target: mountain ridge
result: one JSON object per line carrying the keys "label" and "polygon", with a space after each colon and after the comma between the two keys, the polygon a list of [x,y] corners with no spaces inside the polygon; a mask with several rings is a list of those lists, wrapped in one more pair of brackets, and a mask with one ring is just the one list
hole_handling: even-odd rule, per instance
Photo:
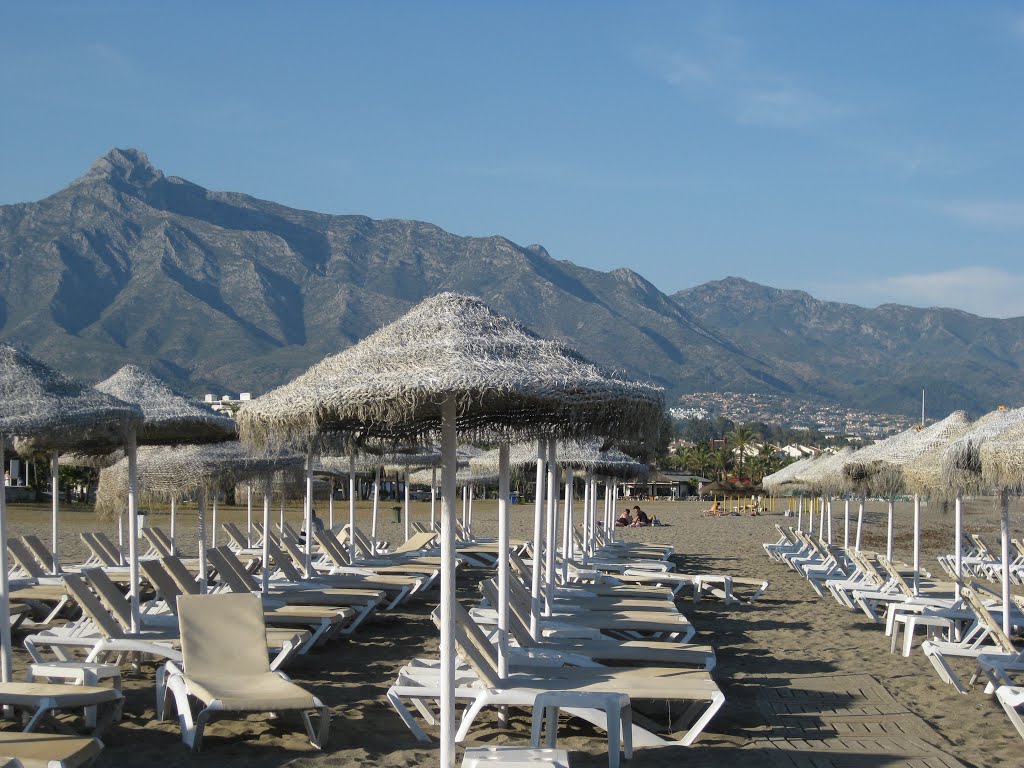
{"label": "mountain ridge", "polygon": [[[0,206],[0,335],[72,374],[99,381],[127,362],[137,362],[185,391],[263,391],[286,381],[319,360],[359,340],[430,295],[447,289],[474,294],[544,336],[564,341],[597,363],[666,386],[670,402],[679,394],[716,388],[804,395],[896,412],[913,412],[922,383],[959,407],[978,410],[1021,398],[1020,387],[1010,383],[1024,362],[1024,322],[985,319],[955,310],[920,310],[895,304],[872,309],[818,300],[803,292],[772,288],[736,278],[706,283],[669,296],[627,266],[605,273],[553,258],[542,245],[521,246],[502,236],[460,237],[427,222],[304,211],[236,192],[216,192],[160,170],[138,149],[112,149],[66,187],[38,201]],[[975,373],[968,383],[933,362],[939,351]],[[887,373],[881,380],[869,381],[863,366]]]}

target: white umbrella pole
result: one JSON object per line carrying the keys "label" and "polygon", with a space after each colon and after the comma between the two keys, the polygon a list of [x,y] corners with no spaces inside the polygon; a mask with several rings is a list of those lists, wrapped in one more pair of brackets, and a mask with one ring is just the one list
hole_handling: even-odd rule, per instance
{"label": "white umbrella pole", "polygon": [[268,594],[269,587],[270,565],[269,545],[271,520],[272,476],[266,477],[266,486],[263,499],[263,525],[264,533],[262,541],[262,556],[261,589],[264,596]]}
{"label": "white umbrella pole", "polygon": [[559,490],[556,440],[552,439],[548,442],[547,499],[546,509],[547,532],[547,546],[545,562],[546,587],[545,592],[545,615],[550,616],[553,612],[553,599],[557,542],[557,505]]}
{"label": "white umbrella pole", "polygon": [[305,462],[305,489],[304,512],[304,571],[306,578],[313,578],[312,554],[313,536],[312,514],[313,502],[313,459],[312,455],[307,455]]}
{"label": "white umbrella pole", "polygon": [[129,540],[129,577],[131,624],[132,633],[140,632],[141,621],[139,595],[140,589],[138,539],[139,535],[137,497],[138,491],[137,453],[136,434],[133,428],[129,433],[125,446],[128,463],[128,506]]}
{"label": "white umbrella pole", "polygon": [[207,590],[207,547],[205,527],[206,507],[206,494],[205,490],[200,490],[198,495],[197,510],[198,540],[199,550],[198,549],[200,594],[205,594]]}
{"label": "white umbrella pole", "polygon": [[573,536],[573,493],[574,473],[571,467],[566,467],[565,492],[563,515],[563,546],[562,577],[563,581],[568,581],[569,562],[574,553]]}
{"label": "white umbrella pole", "polygon": [[408,541],[410,537],[410,528],[411,524],[410,515],[410,502],[409,479],[408,469],[406,469],[404,475],[404,509],[403,513],[404,523],[404,541]]}
{"label": "white umbrella pole", "polygon": [[172,550],[172,552],[176,552],[176,497],[172,497],[170,503],[170,535]]}
{"label": "white umbrella pole", "polygon": [[957,580],[962,580],[962,553],[963,523],[962,507],[963,499],[961,493],[957,493],[955,500],[955,572]]}
{"label": "white umbrella pole", "polygon": [[859,500],[855,544],[855,548],[859,553],[861,546],[863,520],[866,502],[866,498],[863,493]]}
{"label": "white umbrella pole", "polygon": [[809,499],[811,505],[808,514],[808,530],[807,532],[809,536],[813,536],[814,530],[815,506],[815,497],[811,496]]}
{"label": "white umbrella pole", "polygon": [[914,569],[913,588],[914,595],[918,596],[920,592],[920,560],[921,506],[920,495],[914,494],[913,521],[914,530],[913,537],[913,565]]}
{"label": "white umbrella pole", "polygon": [[431,493],[430,522],[431,531],[435,530],[436,518],[437,482],[437,469],[436,466],[432,468]]}
{"label": "white umbrella pole", "polygon": [[1009,557],[1010,535],[1008,501],[1008,493],[1006,489],[1001,489],[999,496],[1001,524],[1002,590],[1002,600],[1003,604],[1002,621],[1003,630],[1007,637],[1011,635],[1012,626],[1011,611],[1013,605],[1010,598],[1010,564]]}
{"label": "white umbrella pole", "polygon": [[280,505],[279,516],[279,531],[283,537],[284,530],[285,516],[285,496],[283,491]]}
{"label": "white umbrella pole", "polygon": [[544,486],[546,447],[545,440],[539,439],[538,444],[536,466],[536,474],[533,547],[533,565],[531,587],[531,623],[530,630],[534,640],[539,638],[540,593],[541,573],[543,524],[544,520]]}
{"label": "white umbrella pole", "polygon": [[462,490],[462,527],[464,531],[467,527],[468,521],[468,497],[469,483],[464,483]]}
{"label": "white umbrella pole", "polygon": [[[7,538],[6,503],[6,486],[0,489],[0,540],[4,545],[0,547],[0,617],[4,617],[0,624],[0,682],[6,683],[12,681],[12,652],[11,629],[9,618],[10,614],[8,575],[8,557],[6,545]],[[4,468],[4,436],[0,434],[0,469]]]}
{"label": "white umbrella pole", "polygon": [[379,512],[380,489],[381,477],[381,469],[378,465],[376,471],[373,489],[373,501],[371,519],[371,540],[375,553],[377,549],[378,518]]}
{"label": "white umbrella pole", "polygon": [[117,515],[118,535],[118,564],[123,565],[126,563],[124,554],[125,550],[125,542],[124,523],[126,514],[126,510],[120,507]]}
{"label": "white umbrella pole", "polygon": [[798,531],[802,531],[803,519],[803,500],[804,502],[803,495],[798,496],[798,504],[797,509],[798,513],[797,528]]}
{"label": "white umbrella pole", "polygon": [[212,500],[211,525],[211,548],[216,548],[217,544],[218,504],[218,493],[214,492]]}
{"label": "white umbrella pole", "polygon": [[617,512],[618,490],[618,481],[612,477],[611,482],[612,497],[611,500],[611,516],[613,524],[609,531],[611,535],[611,540],[614,542],[617,538],[614,525],[614,521],[618,517]]}
{"label": "white umbrella pole", "polygon": [[336,487],[336,482],[333,476],[331,476],[328,503],[328,528],[333,531],[334,525],[334,498]]}
{"label": "white umbrella pole", "polygon": [[581,561],[585,566],[590,547],[591,535],[591,482],[593,478],[592,474],[589,474],[585,477],[584,484],[583,512],[582,519],[582,546],[580,554]]}
{"label": "white umbrella pole", "polygon": [[352,564],[356,562],[357,558],[355,529],[356,531],[355,518],[356,494],[356,460],[355,451],[351,450],[349,458],[349,521],[350,533],[349,537],[350,545],[349,557]]}
{"label": "white umbrella pole", "polygon": [[53,561],[51,565],[53,575],[60,574],[59,553],[59,451],[53,451],[51,455],[51,484],[52,496],[51,500],[52,514],[52,549]]}
{"label": "white umbrella pole", "polygon": [[498,449],[499,468],[498,495],[498,591],[499,595],[498,614],[498,671],[500,680],[508,677],[509,652],[509,584],[510,572],[508,552],[509,548],[509,517],[508,502],[510,490],[510,467],[508,442],[501,442]]}
{"label": "white umbrella pole", "polygon": [[820,505],[819,510],[819,540],[824,541],[826,537],[825,520],[826,506],[824,502],[824,497],[818,497],[817,503]]}
{"label": "white umbrella pole", "polygon": [[850,543],[850,500],[848,496],[844,500],[844,544],[843,546],[844,550],[848,550]]}
{"label": "white umbrella pole", "polygon": [[475,493],[475,483],[469,483],[468,504],[467,511],[466,534],[471,540],[474,539],[473,532],[473,505]]}
{"label": "white umbrella pole", "polygon": [[441,624],[440,659],[441,667],[440,738],[440,768],[455,768],[455,666],[454,623],[455,583],[455,512],[457,460],[456,451],[456,405],[454,396],[448,394],[442,406],[441,442],[442,462],[441,548],[441,589],[440,602]]}
{"label": "white umbrella pole", "polygon": [[605,534],[605,536],[610,542],[611,538],[610,530],[613,525],[610,514],[610,496],[608,479],[605,478],[604,487],[605,485],[605,492],[603,502],[603,515]]}
{"label": "white umbrella pole", "polygon": [[246,545],[251,547],[252,543],[252,517],[253,513],[252,490],[251,483],[247,483],[246,488],[247,514]]}
{"label": "white umbrella pole", "polygon": [[832,546],[833,540],[833,518],[832,497],[828,496],[826,500],[825,508],[828,520],[827,523],[827,543]]}
{"label": "white umbrella pole", "polygon": [[894,539],[894,499],[890,496],[888,503],[887,538],[887,542],[886,557],[891,561],[893,557]]}

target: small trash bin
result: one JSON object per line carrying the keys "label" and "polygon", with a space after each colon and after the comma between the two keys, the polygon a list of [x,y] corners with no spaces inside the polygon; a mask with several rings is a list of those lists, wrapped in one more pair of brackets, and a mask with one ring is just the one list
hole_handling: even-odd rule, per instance
{"label": "small trash bin", "polygon": [[391,516],[392,522],[396,523],[400,523],[402,520],[402,509],[399,505],[391,508]]}

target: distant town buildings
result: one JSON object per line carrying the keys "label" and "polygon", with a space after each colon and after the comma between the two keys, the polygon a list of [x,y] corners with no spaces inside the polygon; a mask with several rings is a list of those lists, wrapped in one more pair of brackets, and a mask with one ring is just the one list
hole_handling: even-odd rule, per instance
{"label": "distant town buildings", "polygon": [[[683,419],[726,418],[738,424],[755,423],[777,424],[791,430],[812,429],[820,431],[828,438],[843,436],[854,442],[879,440],[910,428],[917,423],[916,419],[900,415],[866,412],[830,403],[768,394],[703,392],[680,396],[678,405],[669,410],[673,417]],[[707,415],[677,415],[677,413],[702,413]]]}
{"label": "distant town buildings", "polygon": [[206,394],[203,401],[215,411],[222,412],[233,417],[242,403],[252,400],[250,392],[241,392],[236,399],[229,395],[223,395],[218,399],[212,394]]}

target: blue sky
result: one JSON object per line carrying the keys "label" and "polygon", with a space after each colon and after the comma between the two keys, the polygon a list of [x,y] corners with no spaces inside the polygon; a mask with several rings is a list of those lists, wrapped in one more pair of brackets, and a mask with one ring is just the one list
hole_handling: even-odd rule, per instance
{"label": "blue sky", "polygon": [[731,275],[865,306],[891,301],[922,306],[953,306],[987,316],[1024,316],[1024,4],[981,2],[580,2],[5,3],[0,9],[0,203],[34,200],[60,189],[112,146],[141,148],[164,171],[215,189],[240,191],[309,210],[427,220],[459,235],[503,235],[522,244],[541,243],[556,257],[601,270],[630,266],[667,292]]}

